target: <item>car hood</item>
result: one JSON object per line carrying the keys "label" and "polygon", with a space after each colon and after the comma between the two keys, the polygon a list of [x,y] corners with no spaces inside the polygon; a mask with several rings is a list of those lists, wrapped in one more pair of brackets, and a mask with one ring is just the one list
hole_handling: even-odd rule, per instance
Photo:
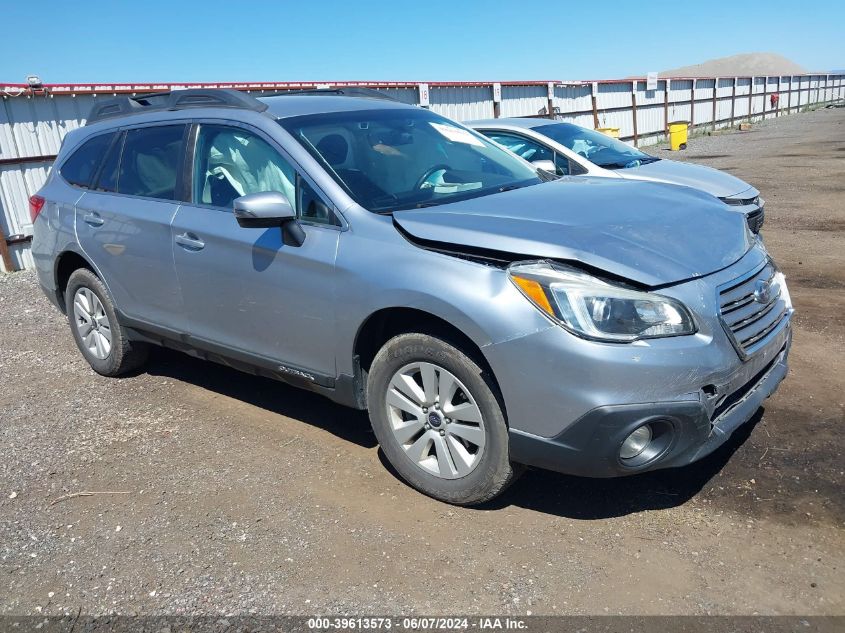
{"label": "car hood", "polygon": [[445,250],[459,250],[454,246],[524,257],[574,261],[652,287],[703,276],[726,267],[741,258],[752,246],[744,217],[709,195],[693,189],[658,183],[587,177],[568,177],[556,181],[425,209],[394,212],[394,221],[408,236]]}
{"label": "car hood", "polygon": [[[748,183],[727,173],[710,167],[664,159],[657,161],[630,168],[614,170],[619,176],[628,179],[638,179],[653,180],[692,187],[706,192],[717,197],[730,197],[753,188]],[[748,197],[753,197],[759,193],[755,190],[753,194],[749,193]]]}

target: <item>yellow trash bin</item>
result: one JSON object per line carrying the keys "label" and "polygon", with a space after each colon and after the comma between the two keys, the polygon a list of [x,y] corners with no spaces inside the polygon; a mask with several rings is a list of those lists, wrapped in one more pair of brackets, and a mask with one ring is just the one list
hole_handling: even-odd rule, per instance
{"label": "yellow trash bin", "polygon": [[689,123],[686,121],[669,122],[669,130],[670,146],[672,151],[676,151],[686,149],[688,137],[688,129]]}
{"label": "yellow trash bin", "polygon": [[619,139],[620,133],[620,128],[614,127],[603,127],[601,128],[597,128],[597,132],[598,131],[607,135],[613,138]]}

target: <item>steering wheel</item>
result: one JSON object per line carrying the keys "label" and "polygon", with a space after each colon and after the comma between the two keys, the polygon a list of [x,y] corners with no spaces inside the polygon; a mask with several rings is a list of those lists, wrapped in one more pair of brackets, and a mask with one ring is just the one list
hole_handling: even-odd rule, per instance
{"label": "steering wheel", "polygon": [[426,170],[422,176],[415,182],[414,190],[422,189],[423,185],[427,183],[428,179],[436,173],[436,172],[444,170],[448,170],[451,168],[445,164],[437,164]]}

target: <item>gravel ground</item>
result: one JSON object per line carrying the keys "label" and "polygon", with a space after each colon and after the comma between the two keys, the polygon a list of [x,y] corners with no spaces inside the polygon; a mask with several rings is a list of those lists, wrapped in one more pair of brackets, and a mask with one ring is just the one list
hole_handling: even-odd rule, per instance
{"label": "gravel ground", "polygon": [[531,470],[495,504],[479,509],[452,508],[415,493],[386,468],[363,414],[336,406],[317,396],[159,349],[143,373],[115,381],[93,374],[75,349],[64,318],[46,302],[29,272],[0,276],[0,377],[0,614],[324,614],[328,613],[457,614],[845,614],[845,560],[842,429],[845,418],[845,292],[845,110],[823,110],[757,125],[751,132],[692,139],[690,149],[671,158],[700,161],[735,173],[761,188],[767,201],[766,243],[786,272],[798,311],[790,377],[756,417],[710,458],[687,468],[618,480],[590,480]]}

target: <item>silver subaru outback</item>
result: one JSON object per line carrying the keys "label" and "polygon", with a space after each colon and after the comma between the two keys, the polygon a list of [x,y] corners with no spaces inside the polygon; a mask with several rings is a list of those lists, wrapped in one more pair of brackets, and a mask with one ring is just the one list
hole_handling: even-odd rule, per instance
{"label": "silver subaru outback", "polygon": [[525,465],[585,476],[611,477],[688,464],[712,452],[752,415],[786,375],[793,309],[783,276],[741,216],[708,194],[675,185],[582,177],[549,180],[529,164],[474,131],[422,108],[346,91],[256,98],[236,91],[192,90],[100,101],[85,126],[68,134],[46,185],[30,201],[34,222],[33,252],[42,289],[68,318],[75,343],[95,371],[113,377],[140,367],[154,343],[312,390],[350,407],[367,410],[384,455],[407,482],[428,495],[456,504],[479,504],[501,493]]}

